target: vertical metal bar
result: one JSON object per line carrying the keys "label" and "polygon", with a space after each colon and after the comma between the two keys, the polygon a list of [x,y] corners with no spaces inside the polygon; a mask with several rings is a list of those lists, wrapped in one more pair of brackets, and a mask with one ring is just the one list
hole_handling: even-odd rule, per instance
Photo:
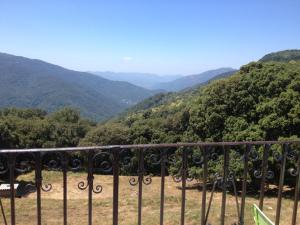
{"label": "vertical metal bar", "polygon": [[63,224],[66,225],[67,225],[67,173],[68,161],[68,157],[66,152],[64,152],[62,158],[63,156],[62,161],[63,179]]}
{"label": "vertical metal bar", "polygon": [[138,186],[138,225],[141,225],[142,219],[142,192],[143,182],[144,164],[143,149],[139,149],[138,152]]}
{"label": "vertical metal bar", "polygon": [[164,203],[165,185],[165,174],[167,157],[166,153],[166,149],[162,149],[161,152],[161,192],[160,209],[160,225],[163,225],[164,217]]}
{"label": "vertical metal bar", "polygon": [[118,225],[118,210],[119,192],[119,149],[117,148],[115,149],[113,149],[113,225]]}
{"label": "vertical metal bar", "polygon": [[0,199],[0,203],[1,211],[3,219],[5,225],[7,225],[7,222],[5,214],[4,209],[1,198]]}
{"label": "vertical metal bar", "polygon": [[228,149],[223,146],[224,158],[223,173],[223,177],[222,190],[223,188],[222,197],[221,214],[221,225],[223,225],[225,224],[225,220],[226,202],[226,194],[227,190],[226,185],[228,177],[229,158],[229,149]]}
{"label": "vertical metal bar", "polygon": [[298,203],[299,199],[300,179],[300,152],[298,155],[297,166],[297,170],[298,174],[297,175],[295,188],[294,199],[293,213],[292,218],[292,225],[296,225],[297,217]]}
{"label": "vertical metal bar", "polygon": [[207,166],[207,147],[204,147],[203,150],[203,176],[202,193],[202,200],[201,217],[201,225],[206,225],[205,217],[206,209],[206,198],[207,180],[208,169]]}
{"label": "vertical metal bar", "polygon": [[285,173],[286,161],[287,155],[288,145],[284,144],[283,146],[282,153],[283,151],[281,162],[281,166],[279,182],[279,187],[278,192],[277,203],[276,214],[275,225],[279,225],[280,219],[281,207],[282,197],[282,193],[284,181]]}
{"label": "vertical metal bar", "polygon": [[264,148],[263,158],[262,165],[262,174],[260,190],[259,205],[259,207],[262,211],[263,209],[264,196],[265,190],[265,184],[267,172],[268,166],[268,161],[270,146],[269,144],[266,144]]}
{"label": "vertical metal bar", "polygon": [[15,215],[15,197],[14,182],[15,176],[14,172],[15,168],[15,154],[9,154],[9,158],[8,162],[9,166],[9,170],[10,188],[10,194],[11,212],[11,225],[15,225],[16,224]]}
{"label": "vertical metal bar", "polygon": [[185,212],[186,194],[186,187],[187,169],[187,151],[184,147],[182,155],[182,185],[181,208],[181,225],[184,225],[185,223]]}
{"label": "vertical metal bar", "polygon": [[235,182],[235,178],[233,177],[231,181],[233,186],[235,198],[236,204],[236,206],[238,218],[241,218],[240,213],[239,205],[238,196],[237,190]]}
{"label": "vertical metal bar", "polygon": [[244,155],[244,168],[243,175],[242,192],[241,207],[241,211],[239,221],[239,225],[244,225],[244,217],[245,205],[245,201],[247,189],[246,190],[247,184],[248,167],[249,155],[250,151],[251,151],[252,147],[251,145],[247,145],[246,148]]}
{"label": "vertical metal bar", "polygon": [[88,187],[88,224],[91,225],[92,225],[92,201],[93,183],[93,178],[94,180],[93,173],[93,157],[94,153],[93,151],[89,151],[88,154]]}
{"label": "vertical metal bar", "polygon": [[206,214],[205,218],[205,222],[204,224],[206,225],[208,218],[210,210],[212,203],[213,198],[216,186],[218,181],[216,181],[218,180],[214,181],[213,186],[211,193],[211,195],[209,200],[209,204],[208,205]]}
{"label": "vertical metal bar", "polygon": [[37,195],[37,224],[40,225],[41,225],[41,187],[42,183],[41,166],[41,156],[39,152],[38,151],[35,155],[35,175]]}

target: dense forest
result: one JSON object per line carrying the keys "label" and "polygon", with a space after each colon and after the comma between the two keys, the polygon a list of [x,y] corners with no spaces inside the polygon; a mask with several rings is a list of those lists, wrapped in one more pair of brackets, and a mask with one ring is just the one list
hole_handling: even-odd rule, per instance
{"label": "dense forest", "polygon": [[21,109],[11,108],[0,110],[0,148],[33,148],[77,146],[79,142],[95,124],[85,119],[80,118],[80,113],[76,110],[68,108],[64,108],[48,115],[45,111],[37,109]]}
{"label": "dense forest", "polygon": [[99,125],[87,133],[86,137],[80,141],[82,145],[91,144],[113,144],[111,140],[118,141],[124,143],[151,143],[197,141],[231,141],[254,140],[275,140],[299,135],[300,127],[300,63],[292,62],[288,63],[272,62],[265,63],[254,62],[244,66],[233,76],[215,81],[204,87],[185,93],[174,95],[168,94],[156,96],[145,102],[135,111],[131,111],[121,117]]}

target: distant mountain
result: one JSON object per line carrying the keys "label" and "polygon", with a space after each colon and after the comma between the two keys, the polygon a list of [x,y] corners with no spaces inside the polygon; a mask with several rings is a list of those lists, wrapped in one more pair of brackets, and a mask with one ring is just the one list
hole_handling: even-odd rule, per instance
{"label": "distant mountain", "polygon": [[192,87],[208,81],[212,79],[216,76],[229,72],[234,72],[235,70],[231,68],[218,68],[220,69],[206,71],[200,74],[191,75],[185,76],[175,80],[168,82],[161,83],[158,85],[154,87],[157,89],[161,89],[169,91],[178,91]]}
{"label": "distant mountain", "polygon": [[187,88],[181,91],[177,92],[159,93],[146,99],[131,107],[127,109],[121,114],[119,115],[120,117],[128,115],[129,113],[136,112],[134,113],[152,108],[158,107],[161,105],[165,104],[169,104],[170,102],[174,102],[179,99],[181,99],[197,97],[201,88],[204,87],[214,81],[224,78],[226,78],[238,72],[238,70],[231,70],[233,71],[226,72],[218,75],[214,77],[207,81],[192,87]]}
{"label": "distant mountain", "polygon": [[259,61],[262,62],[274,61],[279,62],[288,62],[293,60],[295,61],[299,61],[300,59],[300,50],[294,49],[290,50],[287,50],[275,52],[268,54],[261,58]]}
{"label": "distant mountain", "polygon": [[112,72],[109,71],[105,72],[90,72],[92,73],[100,76],[107,79],[115,81],[125,81],[133,84],[139,86],[149,89],[156,89],[157,84],[164,82],[169,82],[179,78],[183,76],[181,75],[160,75],[148,73],[132,73],[116,72]]}
{"label": "distant mountain", "polygon": [[68,106],[80,109],[84,116],[97,120],[103,120],[119,113],[125,109],[154,94],[155,92],[131,84],[127,82],[112,81],[95,75],[83,72],[72,71],[59,66],[47,63],[40,60],[30,59],[23,57],[0,53],[0,107],[32,107],[44,109],[51,112],[61,107]]}

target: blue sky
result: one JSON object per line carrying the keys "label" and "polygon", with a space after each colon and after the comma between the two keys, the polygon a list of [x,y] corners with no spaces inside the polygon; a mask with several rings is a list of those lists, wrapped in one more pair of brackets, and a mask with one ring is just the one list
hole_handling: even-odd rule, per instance
{"label": "blue sky", "polygon": [[99,0],[95,1],[81,0],[53,0],[49,1],[13,0],[1,0],[0,5],[0,51],[32,58],[37,58],[72,69],[84,71],[96,70],[100,71],[149,72],[163,74],[190,74],[197,73],[210,69],[226,66],[238,68],[242,65],[259,58],[269,52],[300,47],[300,0],[239,0],[235,1],[225,0],[192,0]]}

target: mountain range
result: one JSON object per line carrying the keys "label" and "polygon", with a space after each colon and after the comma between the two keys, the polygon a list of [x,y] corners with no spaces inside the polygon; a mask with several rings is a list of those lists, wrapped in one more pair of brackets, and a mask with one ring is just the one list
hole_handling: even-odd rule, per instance
{"label": "mountain range", "polygon": [[133,73],[126,72],[128,73],[122,72],[112,72],[109,71],[105,72],[90,72],[92,73],[107,79],[115,81],[125,81],[133,84],[139,86],[152,90],[159,89],[158,85],[161,83],[165,82],[169,82],[177,79],[183,77],[182,75],[162,75],[147,73],[143,73],[131,72]]}
{"label": "mountain range", "polygon": [[136,85],[141,86],[148,89],[155,90],[163,92],[171,92],[169,91],[175,92],[179,91],[196,86],[200,84],[208,81],[212,79],[216,76],[223,74],[224,76],[228,73],[232,73],[237,70],[230,68],[218,68],[220,69],[210,70],[199,74],[187,75],[161,75],[145,73],[131,73],[109,72],[90,72],[100,76],[104,78],[116,81],[126,81]]}
{"label": "mountain range", "polygon": [[83,116],[96,120],[104,120],[116,114],[150,96],[156,93],[156,92],[126,82],[112,81],[89,73],[73,71],[62,67],[34,59],[30,59],[23,57],[0,53],[0,107],[3,108],[5,107],[38,108],[44,109],[50,112],[62,107],[67,106],[80,109]]}
{"label": "mountain range", "polygon": [[220,69],[211,70],[198,74],[184,76],[180,78],[173,80],[173,81],[161,83],[156,86],[156,89],[160,89],[168,91],[179,91],[196,86],[200,84],[208,81],[221,74],[228,73],[229,71],[229,74],[234,72],[236,70],[232,68],[218,68]]}
{"label": "mountain range", "polygon": [[4,53],[0,53],[0,108],[14,107],[23,108],[39,108],[51,112],[66,106],[79,109],[83,116],[92,120],[101,121],[105,120],[120,113],[143,100],[160,92],[184,90],[198,85],[223,74],[235,71],[230,68],[223,68],[206,72],[201,74],[188,76],[174,75],[161,76],[153,74],[129,73],[96,72],[97,75],[86,72],[81,72],[68,69],[36,59],[31,59]]}

